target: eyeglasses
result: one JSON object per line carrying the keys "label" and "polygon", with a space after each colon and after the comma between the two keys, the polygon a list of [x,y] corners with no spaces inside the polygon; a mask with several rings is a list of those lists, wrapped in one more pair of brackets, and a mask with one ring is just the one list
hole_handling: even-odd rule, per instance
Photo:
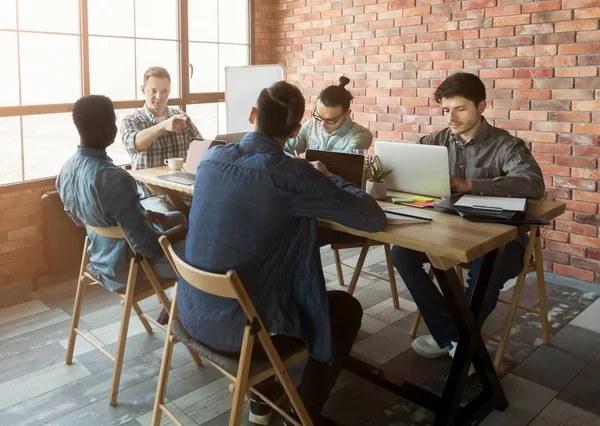
{"label": "eyeglasses", "polygon": [[315,107],[312,113],[313,118],[318,122],[324,121],[326,123],[330,125],[334,125],[342,118],[344,114],[343,114],[336,118],[328,119],[325,118],[318,114]]}

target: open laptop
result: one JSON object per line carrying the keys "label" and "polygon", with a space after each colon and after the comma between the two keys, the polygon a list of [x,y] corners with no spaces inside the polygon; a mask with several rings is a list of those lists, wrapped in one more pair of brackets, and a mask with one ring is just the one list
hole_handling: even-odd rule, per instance
{"label": "open laptop", "polygon": [[225,145],[225,141],[205,139],[194,139],[190,144],[184,165],[184,169],[185,171],[158,176],[160,179],[182,184],[187,185],[193,185],[195,182],[197,169],[202,159],[208,150],[214,146]]}
{"label": "open laptop", "polygon": [[451,195],[449,176],[448,152],[447,147],[398,142],[375,141],[375,152],[385,170],[392,169],[392,173],[385,178],[388,189],[392,190],[435,197],[447,197]]}
{"label": "open laptop", "polygon": [[321,161],[327,168],[330,172],[338,176],[362,189],[365,158],[362,154],[347,153],[341,152],[320,150],[308,149],[305,154],[306,161]]}
{"label": "open laptop", "polygon": [[236,143],[240,141],[246,134],[246,132],[241,132],[237,133],[233,133],[217,135],[214,139],[219,141],[223,141],[227,143],[227,144]]}

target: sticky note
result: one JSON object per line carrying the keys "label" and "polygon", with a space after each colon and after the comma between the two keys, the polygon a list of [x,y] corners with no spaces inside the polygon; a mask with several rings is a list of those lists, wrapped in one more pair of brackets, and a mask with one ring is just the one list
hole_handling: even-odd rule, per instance
{"label": "sticky note", "polygon": [[434,198],[421,196],[413,196],[412,199],[413,200],[417,202],[422,202],[424,203],[429,202],[433,202],[434,200]]}
{"label": "sticky note", "polygon": [[415,202],[411,205],[418,207],[433,207],[436,205],[432,202]]}
{"label": "sticky note", "polygon": [[393,198],[392,196],[392,202],[395,203],[412,203],[413,201],[413,199],[411,198]]}

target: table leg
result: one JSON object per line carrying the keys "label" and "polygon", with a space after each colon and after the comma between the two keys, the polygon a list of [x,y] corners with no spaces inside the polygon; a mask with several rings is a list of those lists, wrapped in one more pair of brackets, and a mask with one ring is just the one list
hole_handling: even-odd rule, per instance
{"label": "table leg", "polygon": [[[463,289],[453,268],[447,271],[435,270],[436,276],[460,334],[459,342],[436,416],[435,425],[442,425],[455,424],[459,415],[462,420],[460,424],[470,422],[473,416],[487,415],[492,408],[503,410],[508,404],[507,400],[480,333],[483,320],[481,313],[488,291],[489,282],[500,262],[496,262],[498,250],[486,254],[470,306],[464,295]],[[476,400],[465,410],[460,408],[460,402],[463,390],[468,378],[468,371],[472,361],[484,388],[483,394],[488,394],[489,404],[486,398]],[[482,413],[484,407],[488,412]]]}

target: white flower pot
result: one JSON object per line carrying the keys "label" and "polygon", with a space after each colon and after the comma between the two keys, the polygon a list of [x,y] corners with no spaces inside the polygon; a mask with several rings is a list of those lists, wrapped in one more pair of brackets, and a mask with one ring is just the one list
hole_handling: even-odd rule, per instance
{"label": "white flower pot", "polygon": [[377,200],[385,200],[386,196],[387,186],[385,182],[374,182],[371,180],[366,181],[366,192],[370,195]]}

